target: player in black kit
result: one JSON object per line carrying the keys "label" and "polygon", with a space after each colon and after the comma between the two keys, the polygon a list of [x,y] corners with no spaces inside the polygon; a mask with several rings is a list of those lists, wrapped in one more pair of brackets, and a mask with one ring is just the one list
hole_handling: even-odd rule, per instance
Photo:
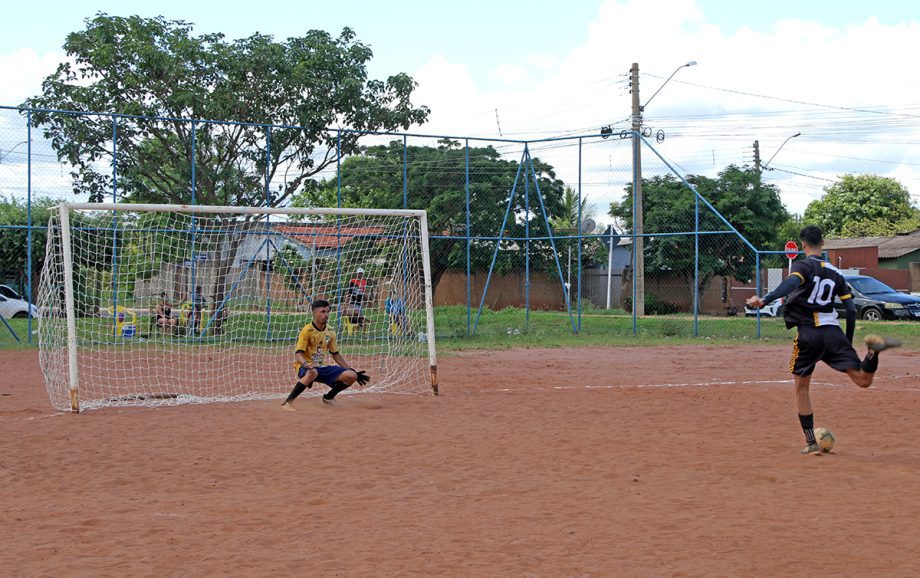
{"label": "player in black kit", "polygon": [[[797,327],[790,368],[795,380],[797,407],[800,423],[806,437],[807,447],[802,450],[802,454],[817,454],[821,451],[815,440],[813,411],[809,395],[811,376],[818,361],[823,361],[834,369],[846,373],[857,386],[866,388],[871,385],[878,366],[878,354],[885,349],[900,346],[900,341],[872,335],[864,337],[869,352],[861,362],[852,344],[855,327],[856,310],[848,285],[837,269],[822,259],[823,238],[821,228],[807,225],[800,233],[806,257],[793,263],[788,277],[773,291],[761,298],[755,295],[746,301],[748,307],[759,308],[788,295],[783,311],[787,328]],[[846,306],[846,334],[841,330],[833,303],[836,295]]]}

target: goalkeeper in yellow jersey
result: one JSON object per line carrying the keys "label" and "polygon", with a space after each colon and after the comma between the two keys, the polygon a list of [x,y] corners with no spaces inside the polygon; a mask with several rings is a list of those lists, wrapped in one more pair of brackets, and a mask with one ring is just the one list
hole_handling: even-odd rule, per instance
{"label": "goalkeeper in yellow jersey", "polygon": [[[294,367],[297,373],[297,380],[291,393],[281,406],[287,410],[293,410],[292,403],[305,389],[311,388],[314,382],[324,383],[330,387],[329,391],[322,396],[322,402],[328,405],[333,405],[335,396],[357,381],[362,387],[371,380],[365,372],[351,369],[345,359],[338,350],[335,332],[327,325],[330,312],[330,304],[324,300],[314,300],[311,306],[313,317],[312,321],[303,327],[296,342]],[[337,365],[325,365],[327,352]]]}

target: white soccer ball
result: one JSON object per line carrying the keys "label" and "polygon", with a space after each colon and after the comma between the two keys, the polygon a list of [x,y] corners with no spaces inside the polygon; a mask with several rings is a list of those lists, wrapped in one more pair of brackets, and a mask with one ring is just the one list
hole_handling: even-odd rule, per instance
{"label": "white soccer ball", "polygon": [[822,427],[814,429],[815,440],[823,453],[828,453],[833,449],[836,439],[833,433],[829,429]]}

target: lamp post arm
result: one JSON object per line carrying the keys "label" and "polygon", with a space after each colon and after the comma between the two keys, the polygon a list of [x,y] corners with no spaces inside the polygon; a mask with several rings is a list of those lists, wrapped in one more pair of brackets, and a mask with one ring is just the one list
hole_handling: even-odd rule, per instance
{"label": "lamp post arm", "polygon": [[640,111],[643,111],[644,109],[664,87],[682,68],[697,65],[696,61],[692,61],[680,66],[676,69],[672,73],[659,87],[646,102],[646,103],[639,107]]}
{"label": "lamp post arm", "polygon": [[763,166],[763,168],[767,168],[769,170],[773,170],[768,167],[772,161],[788,141],[801,135],[801,131],[795,134],[788,137],[787,138],[770,158]]}

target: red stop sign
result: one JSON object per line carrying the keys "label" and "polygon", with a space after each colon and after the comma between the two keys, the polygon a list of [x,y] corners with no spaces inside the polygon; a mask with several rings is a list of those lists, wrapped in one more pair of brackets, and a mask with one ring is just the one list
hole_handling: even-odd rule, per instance
{"label": "red stop sign", "polygon": [[798,253],[798,244],[794,241],[788,241],[785,245],[784,250],[785,248],[785,254],[789,259],[793,259],[797,257]]}

